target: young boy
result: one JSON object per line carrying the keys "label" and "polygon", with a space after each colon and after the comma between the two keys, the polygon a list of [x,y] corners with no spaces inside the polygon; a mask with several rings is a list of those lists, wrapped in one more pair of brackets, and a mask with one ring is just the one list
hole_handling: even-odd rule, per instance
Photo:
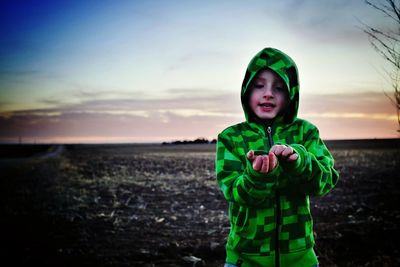
{"label": "young boy", "polygon": [[319,129],[309,122],[297,117],[299,102],[299,88],[297,67],[291,58],[279,50],[272,48],[264,48],[250,61],[242,84],[241,101],[246,121],[230,126],[217,135],[216,173],[218,184],[229,204],[230,231],[226,246],[226,266],[256,267],[261,266],[287,266],[306,267],[318,266],[318,261],[314,251],[313,223],[310,211],[309,196],[322,196],[328,193],[337,183],[340,174],[334,168],[334,159],[319,136]]}

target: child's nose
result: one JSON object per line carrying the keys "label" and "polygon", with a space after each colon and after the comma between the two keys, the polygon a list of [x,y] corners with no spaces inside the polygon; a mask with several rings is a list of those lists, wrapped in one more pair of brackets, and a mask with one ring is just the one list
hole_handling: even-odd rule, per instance
{"label": "child's nose", "polygon": [[263,96],[266,97],[273,97],[273,91],[271,87],[267,86],[266,86],[264,91],[263,92]]}

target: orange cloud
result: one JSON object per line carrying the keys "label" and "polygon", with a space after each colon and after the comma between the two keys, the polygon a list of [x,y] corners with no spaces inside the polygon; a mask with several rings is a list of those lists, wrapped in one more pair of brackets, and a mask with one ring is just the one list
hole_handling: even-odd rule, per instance
{"label": "orange cloud", "polygon": [[[210,139],[216,138],[217,134],[227,126],[244,121],[244,115],[240,104],[239,95],[215,91],[214,95],[206,96],[186,94],[164,99],[133,99],[89,100],[73,105],[64,105],[57,108],[0,113],[0,142],[17,142],[20,135],[28,142],[57,142],[61,143],[142,142],[159,142],[204,137]],[[299,117],[310,121],[320,129],[321,137],[325,139],[391,138],[396,137],[397,121],[395,110],[385,95],[378,93],[357,94],[306,95],[301,98],[300,103]]]}

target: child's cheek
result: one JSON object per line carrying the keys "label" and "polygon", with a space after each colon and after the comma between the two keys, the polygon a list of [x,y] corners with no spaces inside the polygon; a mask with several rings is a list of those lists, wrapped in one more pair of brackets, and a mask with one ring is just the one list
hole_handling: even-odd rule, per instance
{"label": "child's cheek", "polygon": [[256,97],[254,93],[252,93],[250,99],[250,106],[253,111],[255,111],[255,109],[258,103],[257,104],[257,100]]}

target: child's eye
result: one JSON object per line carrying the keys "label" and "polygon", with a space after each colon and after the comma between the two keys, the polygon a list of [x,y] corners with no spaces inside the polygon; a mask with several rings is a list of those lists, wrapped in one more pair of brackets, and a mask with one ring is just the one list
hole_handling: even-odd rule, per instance
{"label": "child's eye", "polygon": [[255,84],[255,88],[262,88],[265,86],[262,84]]}

